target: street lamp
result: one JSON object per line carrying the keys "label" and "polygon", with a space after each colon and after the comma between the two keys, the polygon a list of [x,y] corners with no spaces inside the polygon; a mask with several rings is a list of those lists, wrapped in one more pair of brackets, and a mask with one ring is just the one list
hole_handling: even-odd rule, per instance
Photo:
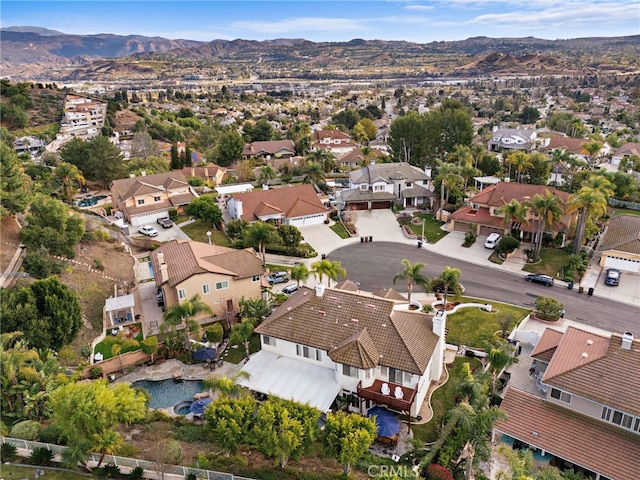
{"label": "street lamp", "polygon": [[211,231],[207,231],[206,234],[208,238],[208,243],[211,245],[212,244],[211,239],[212,232]]}
{"label": "street lamp", "polygon": [[424,241],[424,234],[425,224],[425,220],[423,217],[422,224],[422,229],[421,240]]}

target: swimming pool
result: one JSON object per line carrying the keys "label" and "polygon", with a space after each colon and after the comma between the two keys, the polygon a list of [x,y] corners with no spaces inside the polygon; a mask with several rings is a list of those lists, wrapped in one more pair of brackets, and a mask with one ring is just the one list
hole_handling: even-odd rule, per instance
{"label": "swimming pool", "polygon": [[202,381],[198,380],[180,380],[169,379],[161,381],[142,380],[133,382],[132,386],[136,388],[144,388],[149,392],[152,397],[148,407],[155,409],[172,407],[177,404],[184,401],[192,401],[195,394],[203,391]]}

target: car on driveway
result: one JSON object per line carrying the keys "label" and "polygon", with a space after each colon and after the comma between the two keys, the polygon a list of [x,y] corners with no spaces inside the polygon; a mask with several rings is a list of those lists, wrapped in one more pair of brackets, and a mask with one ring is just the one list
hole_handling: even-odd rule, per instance
{"label": "car on driveway", "polygon": [[550,276],[542,274],[537,273],[535,274],[529,274],[524,278],[529,282],[541,284],[550,287],[554,285],[554,279]]}
{"label": "car on driveway", "polygon": [[286,286],[281,290],[281,292],[287,295],[290,295],[294,293],[298,290],[298,285],[294,283]]}
{"label": "car on driveway", "polygon": [[289,281],[291,279],[290,278],[286,271],[278,271],[280,272],[276,272],[272,273],[266,277],[266,279],[270,285],[281,283],[285,283]]}
{"label": "car on driveway", "polygon": [[606,270],[606,276],[604,281],[605,285],[610,286],[618,286],[619,284],[620,277],[621,273],[621,271],[617,269],[610,269]]}
{"label": "car on driveway", "polygon": [[162,217],[157,219],[157,223],[166,229],[167,228],[171,228],[174,224],[172,220],[167,217]]}
{"label": "car on driveway", "polygon": [[143,234],[147,236],[154,237],[158,235],[158,231],[153,227],[146,225],[138,227],[138,232]]}

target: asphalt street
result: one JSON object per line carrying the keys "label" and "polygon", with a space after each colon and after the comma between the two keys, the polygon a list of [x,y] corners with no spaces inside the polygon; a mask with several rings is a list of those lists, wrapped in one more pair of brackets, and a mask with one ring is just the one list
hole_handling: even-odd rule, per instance
{"label": "asphalt street", "polygon": [[637,306],[579,293],[576,289],[572,290],[559,286],[548,287],[529,283],[524,280],[524,273],[518,274],[474,264],[437,254],[427,250],[404,244],[385,242],[373,242],[352,244],[335,250],[328,255],[329,260],[338,260],[347,271],[349,280],[360,283],[361,290],[370,291],[392,287],[402,293],[407,291],[406,282],[402,281],[393,284],[393,277],[404,270],[400,261],[405,258],[414,263],[419,261],[426,264],[425,273],[430,278],[440,275],[445,266],[458,268],[462,271],[461,282],[465,288],[465,295],[508,303],[532,309],[538,296],[546,296],[555,298],[565,305],[566,317],[579,323],[613,332],[638,332],[640,323],[640,310]]}

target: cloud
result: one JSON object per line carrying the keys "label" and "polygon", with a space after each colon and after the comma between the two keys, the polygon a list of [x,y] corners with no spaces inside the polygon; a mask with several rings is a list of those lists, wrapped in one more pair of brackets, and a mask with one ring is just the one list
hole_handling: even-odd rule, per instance
{"label": "cloud", "polygon": [[351,33],[366,31],[369,29],[359,19],[339,18],[313,17],[300,17],[296,18],[289,18],[271,22],[265,21],[243,21],[233,22],[230,26],[234,29],[242,31],[249,31],[262,34],[290,34],[294,32],[327,32],[336,33],[353,32]]}

